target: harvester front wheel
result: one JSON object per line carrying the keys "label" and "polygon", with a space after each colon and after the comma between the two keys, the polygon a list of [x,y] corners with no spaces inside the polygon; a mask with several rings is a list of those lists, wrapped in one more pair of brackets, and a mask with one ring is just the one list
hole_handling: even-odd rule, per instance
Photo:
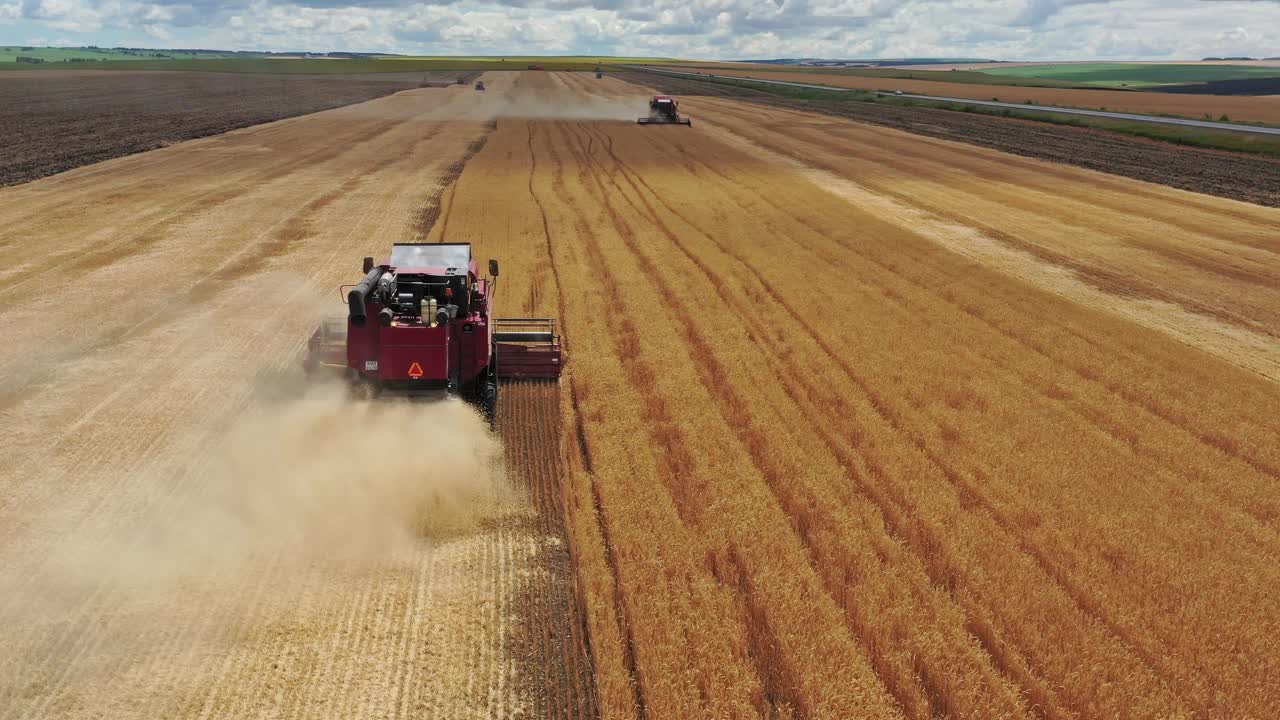
{"label": "harvester front wheel", "polygon": [[495,427],[496,422],[498,399],[498,388],[496,382],[492,381],[486,382],[482,391],[481,406],[482,411],[491,428]]}

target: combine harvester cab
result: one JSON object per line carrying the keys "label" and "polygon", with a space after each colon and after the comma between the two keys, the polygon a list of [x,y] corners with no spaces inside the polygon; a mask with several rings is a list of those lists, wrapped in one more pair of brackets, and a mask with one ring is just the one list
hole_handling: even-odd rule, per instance
{"label": "combine harvester cab", "polygon": [[327,372],[345,377],[360,394],[371,397],[389,394],[418,398],[460,397],[476,405],[492,423],[497,416],[499,383],[505,379],[559,379],[564,358],[554,319],[542,318],[492,319],[491,311],[498,270],[497,261],[489,261],[489,276],[482,279],[468,243],[395,244],[390,257],[376,266],[371,258],[364,258],[364,277],[346,292],[347,317],[325,320],[310,338],[304,368],[311,373]]}
{"label": "combine harvester cab", "polygon": [[650,102],[648,116],[637,120],[637,124],[644,125],[655,125],[674,124],[691,126],[691,120],[683,117],[679,114],[678,103],[673,97],[662,95],[655,95]]}

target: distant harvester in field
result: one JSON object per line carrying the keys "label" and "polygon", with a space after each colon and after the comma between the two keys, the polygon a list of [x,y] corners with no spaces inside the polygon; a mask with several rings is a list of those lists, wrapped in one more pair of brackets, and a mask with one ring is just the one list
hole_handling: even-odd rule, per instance
{"label": "distant harvester in field", "polygon": [[659,124],[675,124],[691,126],[691,120],[683,117],[679,114],[677,101],[673,97],[662,95],[656,95],[650,100],[648,117],[638,118],[637,123],[642,125]]}

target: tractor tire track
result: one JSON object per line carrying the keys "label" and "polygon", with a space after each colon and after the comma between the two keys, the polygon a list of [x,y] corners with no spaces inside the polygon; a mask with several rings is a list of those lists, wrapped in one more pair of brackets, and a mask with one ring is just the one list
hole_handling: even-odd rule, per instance
{"label": "tractor tire track", "polygon": [[[497,120],[487,123],[485,134],[473,141],[467,148],[463,155],[449,166],[440,183],[424,200],[417,214],[413,228],[415,241],[422,242],[431,234],[436,224],[441,218],[442,208],[444,213],[444,222],[441,229],[441,236],[447,231],[448,211],[458,178],[462,173],[468,161],[484,148],[489,133],[497,129]],[[449,196],[449,205],[443,205],[445,196]]]}

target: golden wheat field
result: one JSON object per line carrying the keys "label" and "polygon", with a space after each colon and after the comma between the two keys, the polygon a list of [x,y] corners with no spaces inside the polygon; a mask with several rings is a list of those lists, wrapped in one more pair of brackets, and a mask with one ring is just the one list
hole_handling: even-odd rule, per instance
{"label": "golden wheat field", "polygon": [[[1280,708],[1280,211],[822,116],[710,98],[681,99],[693,127],[637,127],[649,90],[611,77],[534,72],[485,74],[490,90],[426,89],[130,156],[0,191],[0,439],[0,616],[9,637],[0,650],[0,718],[18,717],[1189,718],[1273,718]],[[357,279],[360,257],[409,239],[464,241],[503,263],[499,314],[558,317],[569,361],[560,383],[506,387],[497,434],[460,406],[358,406],[325,389],[301,389],[297,362],[314,319],[341,306],[334,287]],[[49,262],[75,267],[80,294],[31,280]],[[136,288],[161,274],[181,303]],[[404,428],[446,428],[427,442]]]}

